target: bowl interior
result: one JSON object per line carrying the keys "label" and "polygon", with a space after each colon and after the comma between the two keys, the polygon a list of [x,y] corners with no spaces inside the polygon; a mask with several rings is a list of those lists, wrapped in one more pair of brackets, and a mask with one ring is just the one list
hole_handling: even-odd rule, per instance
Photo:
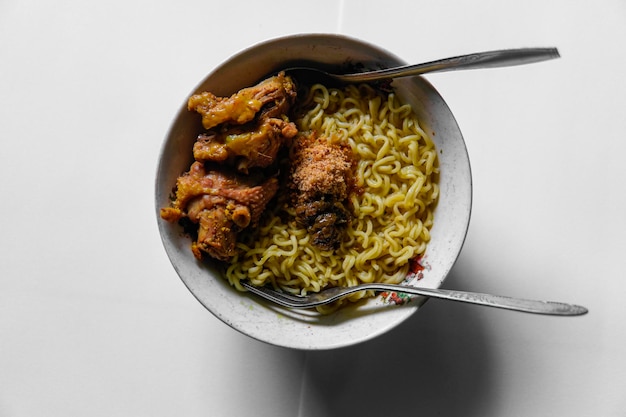
{"label": "bowl interior", "polygon": [[[268,304],[252,295],[239,292],[233,289],[210,262],[198,262],[191,253],[189,240],[178,225],[162,221],[159,216],[159,208],[167,206],[177,177],[188,169],[192,159],[191,150],[200,128],[197,117],[186,110],[186,99],[174,120],[162,146],[156,180],[156,206],[158,226],[165,249],[175,270],[193,295],[214,315],[233,328],[256,339],[279,346],[301,349],[328,349],[359,343],[386,332],[413,314],[426,300],[420,297],[405,305],[387,305],[377,298],[343,308],[333,314],[325,316],[306,311],[292,311]],[[434,289],[441,285],[459,255],[468,227],[471,209],[471,176],[469,160],[462,135],[451,111],[436,90],[422,77],[412,77],[394,80],[393,85],[398,95],[412,105],[425,131],[431,135],[438,149],[440,170],[440,194],[429,244],[424,258],[426,267],[418,285]],[[355,39],[335,35],[300,35],[276,39],[258,44],[237,54],[210,73],[190,94],[200,91],[210,91],[217,95],[229,95],[244,87],[252,85],[271,72],[295,63],[309,62],[326,69],[339,69],[359,64],[368,69],[374,69],[402,65],[406,62],[375,46]]]}

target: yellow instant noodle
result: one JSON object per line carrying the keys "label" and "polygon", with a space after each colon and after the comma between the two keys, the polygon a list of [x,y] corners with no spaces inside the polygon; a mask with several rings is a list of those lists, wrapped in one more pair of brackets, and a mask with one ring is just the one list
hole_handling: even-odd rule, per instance
{"label": "yellow instant noodle", "polygon": [[[366,282],[400,283],[408,271],[410,260],[424,253],[430,237],[429,231],[433,222],[433,208],[438,196],[438,187],[435,180],[438,172],[436,149],[431,139],[421,128],[409,104],[401,104],[394,94],[383,94],[366,85],[348,86],[343,89],[330,89],[318,84],[311,87],[303,105],[303,111],[295,122],[301,132],[315,131],[321,136],[334,136],[349,143],[355,155],[357,184],[364,192],[351,194],[353,218],[338,249],[334,251],[323,251],[311,243],[307,230],[296,225],[294,210],[286,204],[263,217],[255,233],[238,244],[241,253],[234,258],[226,273],[231,284],[243,291],[239,280],[248,280],[259,286],[270,284],[284,291],[295,294],[315,292],[328,286],[350,286]],[[353,302],[367,294],[362,292],[350,297]]]}

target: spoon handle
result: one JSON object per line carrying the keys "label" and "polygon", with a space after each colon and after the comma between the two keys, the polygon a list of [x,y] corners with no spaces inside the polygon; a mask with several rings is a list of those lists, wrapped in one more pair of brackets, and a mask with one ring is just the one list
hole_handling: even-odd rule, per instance
{"label": "spoon handle", "polygon": [[500,50],[477,53],[442,59],[425,63],[354,74],[348,74],[340,76],[341,80],[347,82],[363,82],[417,75],[434,72],[440,72],[465,69],[494,68],[527,64],[532,63],[539,62],[560,57],[558,50],[555,48],[522,48],[520,49],[514,49]]}

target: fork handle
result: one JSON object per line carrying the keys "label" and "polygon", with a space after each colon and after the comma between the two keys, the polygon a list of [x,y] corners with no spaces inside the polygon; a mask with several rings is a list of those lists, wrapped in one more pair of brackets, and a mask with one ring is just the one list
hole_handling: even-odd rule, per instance
{"label": "fork handle", "polygon": [[517,311],[539,314],[567,316],[573,316],[585,314],[589,311],[582,306],[558,302],[533,300],[523,299],[497,295],[469,292],[453,290],[420,288],[405,286],[391,286],[390,290],[415,295],[420,295],[429,297],[449,300],[481,305]]}

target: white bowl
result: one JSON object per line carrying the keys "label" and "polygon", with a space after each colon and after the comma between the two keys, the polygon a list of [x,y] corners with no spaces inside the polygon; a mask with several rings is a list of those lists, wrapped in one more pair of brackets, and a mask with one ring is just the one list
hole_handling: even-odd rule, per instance
{"label": "white bowl", "polygon": [[[175,270],[193,295],[215,316],[233,328],[251,337],[271,344],[291,348],[313,350],[328,349],[352,345],[385,333],[412,315],[423,305],[425,298],[419,297],[404,305],[391,305],[376,297],[361,303],[347,306],[330,315],[321,315],[308,311],[292,311],[269,304],[253,295],[236,291],[210,262],[200,262],[195,259],[190,249],[191,242],[178,225],[161,220],[159,209],[167,206],[177,177],[188,169],[192,161],[191,150],[200,128],[197,117],[186,109],[186,98],[174,120],[162,146],[156,179],[156,207],[158,226],[165,249]],[[425,259],[427,267],[418,285],[429,288],[437,288],[442,284],[461,251],[470,219],[472,188],[470,165],[463,137],[452,113],[438,92],[421,76],[394,80],[393,86],[397,94],[412,105],[423,127],[432,137],[438,149],[440,173],[439,181],[440,193]],[[210,91],[217,95],[227,96],[243,88],[254,84],[267,74],[295,63],[309,62],[319,67],[340,69],[346,65],[361,64],[368,70],[407,64],[387,51],[362,41],[338,35],[316,34],[305,34],[275,39],[255,45],[233,56],[209,74],[190,95],[200,91]]]}

